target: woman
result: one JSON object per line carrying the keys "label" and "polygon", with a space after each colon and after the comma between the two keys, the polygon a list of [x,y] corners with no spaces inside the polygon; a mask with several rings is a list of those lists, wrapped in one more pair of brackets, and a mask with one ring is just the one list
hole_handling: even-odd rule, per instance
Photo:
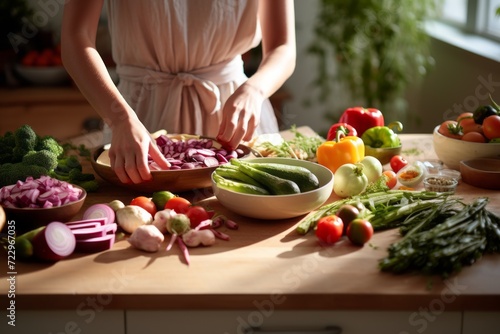
{"label": "woman", "polygon": [[[152,179],[148,165],[148,154],[161,168],[168,168],[168,163],[156,146],[149,133],[164,128],[170,133],[186,133],[213,136],[230,147],[236,147],[241,140],[250,140],[255,134],[278,131],[275,115],[267,99],[289,78],[295,67],[295,40],[293,0],[149,0],[145,1],[125,0],[106,0],[113,54],[120,80],[118,87],[114,85],[100,56],[95,47],[95,37],[104,0],[72,0],[65,4],[62,28],[62,55],[64,64],[80,90],[103,119],[112,132],[110,154],[111,166],[123,183],[138,183]],[[244,76],[241,55],[261,42],[263,51],[262,61],[257,71],[249,78]]]}

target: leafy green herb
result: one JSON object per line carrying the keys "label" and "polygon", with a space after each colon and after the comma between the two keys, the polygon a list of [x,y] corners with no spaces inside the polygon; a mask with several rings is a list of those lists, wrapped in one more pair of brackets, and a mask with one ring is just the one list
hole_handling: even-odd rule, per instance
{"label": "leafy green herb", "polygon": [[294,135],[292,139],[283,141],[282,143],[277,145],[270,142],[264,142],[262,145],[271,156],[293,158],[312,161],[316,160],[316,154],[317,148],[326,140],[319,136],[307,136],[299,132],[294,124],[290,130]]}
{"label": "leafy green herb", "polygon": [[500,218],[486,209],[489,198],[477,198],[473,203],[466,205],[457,200],[453,200],[449,203],[445,202],[433,209],[429,216],[421,212],[422,219],[410,218],[412,229],[402,231],[405,235],[402,240],[392,244],[388,250],[388,256],[379,262],[380,270],[396,273],[415,271],[427,274],[435,274],[447,277],[451,274],[459,271],[465,266],[473,264],[485,253],[500,252]]}

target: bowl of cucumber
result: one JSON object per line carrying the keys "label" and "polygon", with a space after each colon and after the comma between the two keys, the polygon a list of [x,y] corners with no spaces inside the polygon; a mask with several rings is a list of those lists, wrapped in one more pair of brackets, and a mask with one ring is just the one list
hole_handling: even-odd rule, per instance
{"label": "bowl of cucumber", "polygon": [[243,216],[252,218],[270,220],[287,219],[307,214],[324,204],[331,196],[333,189],[333,173],[327,168],[317,163],[298,159],[286,158],[266,158],[241,159],[234,159],[228,164],[222,165],[215,169],[211,177],[214,194],[220,203],[229,210]]}

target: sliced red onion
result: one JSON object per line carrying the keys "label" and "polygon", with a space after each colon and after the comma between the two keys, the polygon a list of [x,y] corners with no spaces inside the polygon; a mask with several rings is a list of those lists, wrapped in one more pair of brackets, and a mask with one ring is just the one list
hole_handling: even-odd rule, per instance
{"label": "sliced red onion", "polygon": [[32,241],[35,257],[42,260],[54,262],[62,259],[70,255],[74,252],[76,244],[76,239],[70,228],[60,222],[51,222],[40,232],[34,237]]}

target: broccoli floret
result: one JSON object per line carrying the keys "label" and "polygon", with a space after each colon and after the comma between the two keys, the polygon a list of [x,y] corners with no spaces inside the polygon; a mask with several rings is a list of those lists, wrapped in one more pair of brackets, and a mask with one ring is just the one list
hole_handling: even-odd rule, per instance
{"label": "broccoli floret", "polygon": [[83,173],[80,169],[76,168],[73,168],[69,173],[69,179],[71,183],[75,183],[78,184],[79,182],[90,181],[94,180],[95,178],[94,174],[90,173]]}
{"label": "broccoli floret", "polygon": [[85,181],[77,183],[76,184],[86,190],[86,192],[94,192],[98,190],[99,186],[99,184],[97,180],[88,180],[90,181]]}
{"label": "broccoli floret", "polygon": [[37,139],[38,139],[37,135],[34,131],[29,125],[25,124],[17,129],[14,134],[15,142],[16,147],[23,150],[28,151],[34,150],[37,143]]}
{"label": "broccoli floret", "polygon": [[48,171],[44,168],[40,166],[34,165],[27,165],[23,163],[19,162],[20,163],[6,163],[0,166],[0,187],[8,185],[15,184],[19,180],[25,180],[28,176],[32,176],[34,178],[38,178],[43,175],[47,175]]}
{"label": "broccoli floret", "polygon": [[56,139],[51,136],[46,136],[39,138],[39,139],[36,146],[36,151],[47,150],[53,153],[58,157],[59,157],[63,154],[64,150],[64,148],[58,143]]}
{"label": "broccoli floret", "polygon": [[77,169],[82,170],[82,166],[77,156],[75,155],[68,155],[63,158],[59,159],[58,162],[57,166],[54,170],[59,174],[64,175],[68,175],[71,170],[73,169]]}
{"label": "broccoli floret", "polygon": [[0,136],[0,164],[8,163],[12,162],[13,158],[13,150],[15,146],[15,142],[14,135],[12,132],[9,131],[4,134],[4,136]]}
{"label": "broccoli floret", "polygon": [[29,152],[34,150],[37,142],[38,137],[31,127],[28,125],[23,125],[17,129],[14,133],[15,146],[12,152],[12,161],[13,163],[17,162],[21,162],[23,157]]}
{"label": "broccoli floret", "polygon": [[58,164],[58,160],[56,155],[52,152],[48,150],[42,150],[38,151],[30,151],[23,157],[22,162],[28,165],[35,165],[43,167],[48,171],[55,169]]}

